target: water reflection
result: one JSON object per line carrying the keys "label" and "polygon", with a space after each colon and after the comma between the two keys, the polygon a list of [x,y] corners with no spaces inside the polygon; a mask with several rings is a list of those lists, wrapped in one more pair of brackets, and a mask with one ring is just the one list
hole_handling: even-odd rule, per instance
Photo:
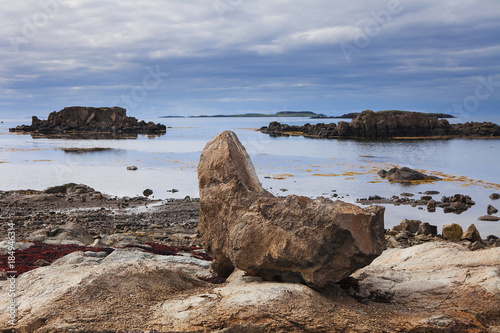
{"label": "water reflection", "polygon": [[141,136],[145,136],[149,139],[159,138],[167,133],[127,133],[105,132],[77,132],[55,133],[26,132],[14,132],[17,134],[28,134],[34,139],[58,139],[81,140],[115,140],[132,139],[136,139]]}

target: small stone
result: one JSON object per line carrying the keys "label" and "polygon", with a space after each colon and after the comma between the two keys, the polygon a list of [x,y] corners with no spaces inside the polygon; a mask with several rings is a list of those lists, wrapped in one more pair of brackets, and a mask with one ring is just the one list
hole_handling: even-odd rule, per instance
{"label": "small stone", "polygon": [[424,194],[431,195],[437,195],[441,193],[439,191],[435,191],[431,190],[432,191],[425,191]]}
{"label": "small stone", "polygon": [[499,239],[497,236],[493,235],[488,235],[487,238],[488,241],[494,241]]}
{"label": "small stone", "polygon": [[408,232],[404,231],[401,232],[395,236],[395,240],[399,242],[406,239],[406,241],[409,237]]}
{"label": "small stone", "polygon": [[498,209],[497,209],[491,205],[488,205],[487,210],[487,214],[489,215],[496,214],[498,211]]}
{"label": "small stone", "polygon": [[143,191],[143,195],[146,197],[148,197],[153,194],[153,190],[149,189],[147,189]]}
{"label": "small stone", "polygon": [[437,235],[437,226],[433,225],[428,224],[430,223],[425,222],[420,225],[418,231],[417,230],[417,235]]}
{"label": "small stone", "polygon": [[473,251],[481,249],[484,249],[485,248],[485,244],[481,243],[483,242],[477,241],[475,242],[471,244],[470,243],[469,249]]}
{"label": "small stone", "polygon": [[499,199],[500,197],[500,193],[492,193],[489,197],[490,199],[495,200]]}
{"label": "small stone", "polygon": [[500,217],[489,215],[485,215],[477,218],[479,219],[477,220],[484,221],[488,221],[493,222],[500,221]]}
{"label": "small stone", "polygon": [[128,165],[127,170],[133,171],[138,170],[138,167],[136,166],[129,166]]}
{"label": "small stone", "polygon": [[425,195],[427,196],[421,196],[421,200],[427,201],[432,200],[432,196]]}
{"label": "small stone", "polygon": [[393,227],[392,229],[396,231],[407,231],[413,234],[417,232],[422,222],[419,220],[413,220],[405,219],[401,221],[399,225]]}
{"label": "small stone", "polygon": [[407,197],[412,197],[415,195],[411,193],[403,192],[405,193],[401,193],[400,196]]}
{"label": "small stone", "polygon": [[33,264],[33,266],[43,267],[45,266],[49,266],[50,264],[49,262],[43,259],[40,259],[36,260]]}
{"label": "small stone", "polygon": [[463,230],[461,226],[457,224],[454,223],[450,225],[445,225],[443,226],[442,235],[443,239],[446,239],[454,241],[459,241],[463,234]]}
{"label": "small stone", "polygon": [[450,206],[450,208],[457,210],[467,210],[468,208],[464,203],[460,202],[453,202]]}

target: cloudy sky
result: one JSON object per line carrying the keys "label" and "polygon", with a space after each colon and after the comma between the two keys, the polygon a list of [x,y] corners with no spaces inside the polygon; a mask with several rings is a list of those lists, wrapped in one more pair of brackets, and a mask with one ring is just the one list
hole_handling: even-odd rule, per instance
{"label": "cloudy sky", "polygon": [[46,116],[48,112],[72,105],[97,106],[123,106],[134,116],[187,115],[256,112],[270,113],[283,110],[309,110],[335,115],[353,111],[395,109],[453,113],[459,116],[497,114],[500,108],[500,0],[307,0],[141,0],[25,0],[9,2],[0,11],[0,117]]}

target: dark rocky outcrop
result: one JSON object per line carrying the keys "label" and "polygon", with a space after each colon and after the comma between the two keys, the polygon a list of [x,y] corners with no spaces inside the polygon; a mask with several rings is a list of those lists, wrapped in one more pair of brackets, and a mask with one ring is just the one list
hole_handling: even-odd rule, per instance
{"label": "dark rocky outcrop", "polygon": [[[435,176],[427,175],[418,171],[406,167],[398,168],[394,167],[388,171],[384,170],[380,170],[378,173],[379,176],[388,180],[391,182],[401,182],[422,181],[430,181],[441,180],[441,178]],[[430,196],[427,200],[431,200]]]}
{"label": "dark rocky outcrop", "polygon": [[221,276],[227,276],[235,267],[260,276],[266,279],[293,282],[304,282],[309,285],[320,288],[336,282],[348,276],[357,269],[368,264],[382,252],[384,244],[384,207],[372,206],[365,209],[355,205],[320,197],[314,200],[293,194],[285,198],[277,198],[262,188],[252,163],[245,149],[233,132],[227,131],[218,135],[208,143],[201,154],[198,170],[200,197],[200,221],[198,227],[204,249],[216,257],[211,266],[214,272]]}
{"label": "dark rocky outcrop", "polygon": [[55,111],[50,113],[47,120],[41,120],[33,115],[31,126],[23,125],[10,129],[11,132],[31,132],[47,134],[53,134],[71,132],[88,132],[111,133],[117,133],[156,134],[166,132],[166,126],[158,123],[139,121],[134,117],[130,117],[126,116],[126,110],[119,107],[105,107],[99,108],[74,106],[72,107],[67,107],[57,112]]}
{"label": "dark rocky outcrop", "polygon": [[402,113],[394,112],[374,112],[370,110],[365,110],[349,123],[342,121],[335,123],[326,124],[322,123],[314,125],[308,124],[301,126],[291,126],[272,121],[267,127],[263,127],[259,130],[264,133],[276,136],[283,135],[303,135],[307,137],[326,138],[337,138],[341,137],[352,138],[391,138],[404,137],[408,138],[417,137],[496,137],[500,136],[500,126],[489,122],[469,122],[462,124],[451,124],[446,120],[434,116],[430,117],[417,112],[406,112]]}
{"label": "dark rocky outcrop", "polygon": [[[414,207],[421,206],[426,206],[429,212],[435,212],[438,207],[443,209],[444,213],[451,213],[460,214],[472,207],[475,203],[469,195],[457,194],[449,197],[445,196],[441,197],[441,201],[433,199],[431,195],[423,196],[419,199],[412,199],[413,194],[409,193],[402,193],[401,197],[397,196],[393,196],[390,198],[384,198],[377,195],[366,198],[357,199],[357,203],[372,205],[375,204],[392,204],[397,206],[402,205],[410,205]],[[435,191],[428,191],[431,193],[440,193]],[[418,180],[413,182],[419,182]]]}

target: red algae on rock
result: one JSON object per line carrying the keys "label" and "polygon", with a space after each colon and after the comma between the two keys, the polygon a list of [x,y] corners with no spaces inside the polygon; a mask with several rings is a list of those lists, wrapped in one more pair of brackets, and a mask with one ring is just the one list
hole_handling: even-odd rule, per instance
{"label": "red algae on rock", "polygon": [[39,266],[34,265],[36,261],[43,260],[50,263],[64,256],[73,252],[80,251],[105,252],[109,254],[115,250],[111,248],[98,248],[75,245],[54,245],[37,242],[34,243],[36,244],[25,250],[15,251],[15,269],[10,269],[8,262],[9,254],[0,255],[0,271],[12,271],[17,273],[13,274],[17,277],[21,274],[34,269],[39,268]]}

